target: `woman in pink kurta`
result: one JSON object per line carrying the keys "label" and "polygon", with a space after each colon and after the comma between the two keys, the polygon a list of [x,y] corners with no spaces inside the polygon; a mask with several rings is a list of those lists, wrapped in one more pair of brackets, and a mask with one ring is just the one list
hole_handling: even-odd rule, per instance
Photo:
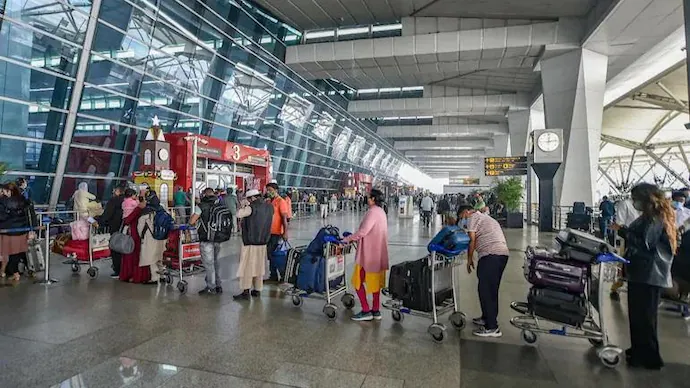
{"label": "woman in pink kurta", "polygon": [[[351,318],[356,321],[362,321],[381,320],[380,305],[380,291],[385,286],[386,272],[389,268],[387,215],[384,209],[384,194],[379,190],[373,189],[367,198],[369,207],[357,231],[343,240],[347,242],[358,241],[355,266],[352,282],[361,303],[362,311]],[[367,291],[373,295],[373,305],[370,310],[367,298]]]}

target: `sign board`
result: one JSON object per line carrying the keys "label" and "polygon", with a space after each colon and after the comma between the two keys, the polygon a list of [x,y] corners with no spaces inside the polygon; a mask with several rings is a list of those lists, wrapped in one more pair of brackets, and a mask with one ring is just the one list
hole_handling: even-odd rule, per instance
{"label": "sign board", "polygon": [[200,244],[198,243],[192,243],[188,244],[182,244],[182,248],[181,259],[184,260],[198,258],[201,256],[200,251]]}
{"label": "sign board", "polygon": [[345,262],[344,255],[340,254],[338,255],[332,256],[328,258],[328,280],[332,280],[340,276],[344,275],[345,271]]}
{"label": "sign board", "polygon": [[502,176],[520,176],[527,175],[527,156],[517,156],[515,157],[490,157],[484,159],[485,176],[491,176],[495,177]]}

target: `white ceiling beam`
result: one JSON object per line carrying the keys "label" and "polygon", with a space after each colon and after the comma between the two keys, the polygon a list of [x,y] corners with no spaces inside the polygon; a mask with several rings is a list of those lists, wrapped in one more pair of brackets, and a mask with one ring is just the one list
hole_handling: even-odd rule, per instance
{"label": "white ceiling beam", "polygon": [[415,138],[434,137],[463,137],[468,136],[483,137],[492,136],[497,133],[508,134],[508,128],[506,124],[455,124],[451,125],[421,125],[399,126],[379,126],[377,132],[381,137],[388,138],[415,137]]}
{"label": "white ceiling beam", "polygon": [[358,100],[350,101],[348,105],[348,112],[357,117],[368,118],[374,117],[437,116],[505,116],[508,109],[529,109],[529,95],[521,93],[507,93],[503,94],[476,96],[435,97],[365,100]]}
{"label": "white ceiling beam", "polygon": [[435,140],[429,140],[427,141],[398,141],[394,142],[394,148],[399,151],[416,150],[450,150],[459,151],[472,150],[477,151],[493,145],[492,140],[468,140],[464,141],[458,140],[445,141]]}
{"label": "white ceiling beam", "polygon": [[472,151],[452,152],[440,150],[415,150],[403,152],[405,156],[411,160],[415,160],[417,158],[467,158],[484,157],[488,155],[486,150],[482,149],[483,150]]}

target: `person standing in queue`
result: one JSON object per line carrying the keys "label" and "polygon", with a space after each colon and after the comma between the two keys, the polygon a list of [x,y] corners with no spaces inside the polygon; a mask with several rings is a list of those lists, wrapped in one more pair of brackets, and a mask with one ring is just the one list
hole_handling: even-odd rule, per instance
{"label": "person standing in queue", "polygon": [[231,214],[232,218],[232,232],[239,230],[236,224],[238,217],[237,219],[237,214],[239,203],[237,196],[234,189],[231,187],[227,188],[226,195],[223,200],[227,209],[228,209]]}
{"label": "person standing in queue", "polygon": [[[389,268],[388,243],[388,231],[387,216],[384,209],[385,199],[384,193],[377,189],[373,189],[367,198],[369,208],[362,221],[358,230],[353,234],[344,238],[343,243],[358,242],[354,271],[351,284],[355,288],[363,310],[350,319],[357,321],[381,320],[382,316],[380,312],[380,291],[385,286],[386,272]],[[373,295],[373,305],[370,309],[367,299],[367,292]]]}
{"label": "person standing in queue", "polygon": [[[31,214],[32,204],[22,194],[20,187],[14,183],[9,183],[3,187],[4,195],[0,200],[0,230],[4,230],[0,235],[0,256],[7,262],[3,267],[4,271],[2,277],[8,276],[17,283],[20,279],[19,264],[22,260],[26,260],[26,256],[28,249],[28,242],[29,232],[21,229],[30,228],[32,223],[36,226],[36,221],[29,220],[36,215]],[[17,229],[22,230],[13,232],[9,229]]]}
{"label": "person standing in queue", "polygon": [[259,297],[263,287],[263,278],[265,274],[265,257],[269,240],[271,236],[271,226],[273,219],[274,210],[272,205],[260,199],[260,194],[258,190],[249,190],[246,197],[237,213],[237,218],[241,220],[242,240],[240,255],[240,261],[237,274],[242,292],[233,296],[233,300],[247,300],[251,297]]}
{"label": "person standing in queue", "polygon": [[[206,284],[205,288],[198,292],[201,295],[208,295],[221,294],[223,290],[221,285],[221,281],[219,267],[219,258],[221,246],[220,242],[208,241],[207,234],[200,236],[200,251],[205,270],[205,280]],[[189,224],[195,226],[200,221],[205,225],[209,224],[212,210],[219,200],[214,190],[210,188],[206,188],[203,192],[203,196],[200,203],[193,210],[193,215],[191,216]]]}
{"label": "person standing in queue", "polygon": [[665,366],[659,351],[657,328],[657,316],[661,293],[664,289],[672,287],[671,269],[674,255],[678,245],[674,211],[663,191],[653,184],[643,183],[632,188],[631,193],[634,208],[643,214],[625,229],[613,224],[612,228],[619,231],[626,241],[625,257],[629,262],[626,266],[628,285],[628,306],[631,344],[631,348],[626,350],[626,360],[629,366],[657,370]]}
{"label": "person standing in queue", "polygon": [[[107,203],[103,214],[97,218],[99,226],[107,229],[111,234],[119,231],[122,224],[123,216],[123,209],[122,205],[125,198],[123,187],[118,186],[113,189],[112,196]],[[120,253],[111,250],[112,267],[113,271],[110,277],[114,279],[119,279],[122,257]]]}
{"label": "person standing in queue", "polygon": [[278,268],[271,259],[272,254],[276,249],[282,240],[288,240],[288,219],[289,213],[286,201],[278,195],[279,187],[277,183],[272,182],[266,185],[266,192],[270,202],[273,207],[273,215],[271,227],[271,236],[267,246],[267,256],[269,261],[270,275],[269,281],[275,282],[279,281],[278,272]]}
{"label": "person standing in queue", "polygon": [[464,203],[459,206],[457,211],[458,219],[467,220],[467,232],[470,238],[467,260],[467,272],[471,273],[475,266],[473,256],[476,251],[478,258],[476,270],[479,281],[478,292],[482,312],[482,316],[473,319],[473,323],[480,327],[472,333],[480,337],[501,337],[502,333],[498,325],[497,319],[499,308],[499,289],[503,273],[507,264],[509,253],[505,237],[499,223],[488,215],[477,210],[471,204]]}

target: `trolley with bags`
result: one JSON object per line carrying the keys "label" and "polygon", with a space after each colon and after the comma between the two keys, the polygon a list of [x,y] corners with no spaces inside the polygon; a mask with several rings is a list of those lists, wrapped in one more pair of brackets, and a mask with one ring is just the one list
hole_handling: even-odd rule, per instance
{"label": "trolley with bags", "polygon": [[427,256],[418,260],[405,262],[391,267],[388,288],[384,290],[384,294],[390,298],[381,305],[385,308],[391,310],[392,319],[397,322],[402,322],[405,315],[412,315],[431,319],[432,323],[427,330],[433,340],[440,343],[446,338],[446,326],[439,322],[439,317],[451,311],[449,319],[453,327],[460,331],[466,326],[466,315],[458,310],[457,279],[458,269],[466,257],[466,248],[451,251],[438,244],[431,244],[429,248],[430,252]]}
{"label": "trolley with bags", "polygon": [[111,235],[107,228],[99,227],[94,223],[82,219],[78,219],[70,224],[71,230],[71,240],[67,241],[62,248],[62,254],[68,259],[63,264],[71,265],[71,269],[73,273],[80,273],[82,264],[88,266],[87,273],[90,278],[97,278],[99,270],[94,264],[95,261],[106,260],[111,258],[111,253],[109,245]]}
{"label": "trolley with bags", "polygon": [[604,241],[588,234],[569,229],[556,236],[556,250],[551,249],[528,247],[525,254],[524,276],[532,286],[527,297],[527,302],[511,302],[511,308],[522,315],[514,317],[510,320],[511,324],[521,330],[522,337],[525,342],[532,344],[536,342],[538,333],[587,339],[592,345],[598,348],[597,355],[605,366],[615,368],[621,361],[622,349],[610,343],[607,333],[604,308],[605,283],[615,280],[618,265],[627,261],[613,252],[613,248]]}
{"label": "trolley with bags", "polygon": [[178,280],[176,287],[183,294],[187,292],[188,282],[183,277],[196,275],[205,272],[201,260],[200,244],[198,233],[196,228],[188,225],[180,225],[169,233],[165,251],[163,255],[164,259],[163,262],[165,269],[161,278],[166,284],[171,285],[176,277]]}
{"label": "trolley with bags", "polygon": [[[345,271],[349,257],[356,253],[356,243],[342,243],[338,234],[337,229],[329,226],[321,230],[311,245],[291,248],[288,252],[285,274],[285,280],[292,285],[284,291],[291,299],[294,306],[301,307],[305,298],[321,299],[326,301],[322,311],[331,321],[336,319],[338,307],[333,303],[333,299],[340,296],[344,307],[349,310],[355,306],[355,300],[354,295],[348,292],[348,283]],[[323,246],[323,251],[319,252],[314,248]],[[325,234],[323,230],[329,230]]]}

